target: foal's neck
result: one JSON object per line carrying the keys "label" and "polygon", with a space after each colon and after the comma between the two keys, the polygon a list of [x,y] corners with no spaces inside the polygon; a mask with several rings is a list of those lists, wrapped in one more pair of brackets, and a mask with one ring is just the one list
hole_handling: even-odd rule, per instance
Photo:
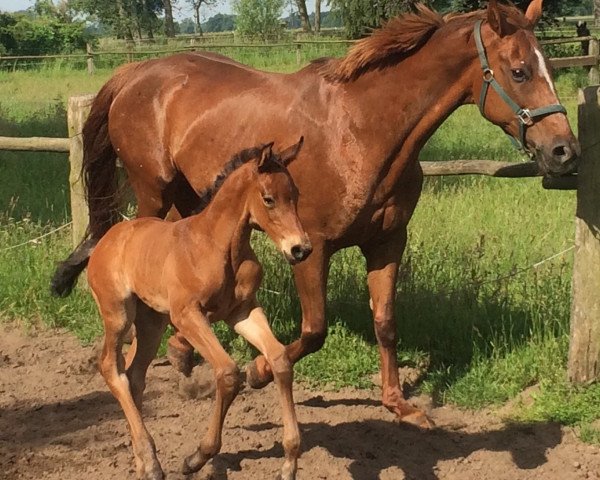
{"label": "foal's neck", "polygon": [[189,218],[192,232],[198,232],[205,238],[210,237],[211,243],[231,259],[234,264],[238,263],[239,256],[243,253],[244,247],[249,245],[251,230],[249,222],[250,216],[247,206],[247,200],[252,180],[246,166],[242,166],[237,171],[232,173],[225,183],[208,205],[203,211]]}

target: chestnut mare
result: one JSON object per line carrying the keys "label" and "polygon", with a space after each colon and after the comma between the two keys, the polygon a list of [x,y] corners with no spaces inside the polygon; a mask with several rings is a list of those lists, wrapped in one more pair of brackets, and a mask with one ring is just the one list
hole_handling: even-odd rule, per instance
{"label": "chestnut mare", "polygon": [[[98,93],[84,131],[84,157],[90,212],[89,238],[57,269],[52,288],[58,294],[67,294],[87,260],[91,248],[118,218],[116,198],[116,156],[121,159],[138,201],[140,215],[164,217],[173,204],[182,216],[188,216],[197,203],[197,195],[221,167],[221,159],[265,136],[283,144],[299,133],[306,137],[305,147],[290,170],[301,193],[297,211],[315,249],[309,259],[293,269],[302,309],[302,337],[286,347],[292,363],[322,347],[326,335],[325,302],[329,259],[336,250],[357,244],[366,258],[370,301],[381,360],[383,405],[403,420],[426,426],[428,417],[405,401],[399,383],[396,353],[397,333],[394,311],[397,271],[407,239],[407,225],[421,193],[422,173],[418,160],[419,151],[438,126],[459,106],[480,101],[482,116],[522,142],[527,150],[536,156],[541,170],[554,176],[572,171],[580,148],[559,103],[547,63],[532,30],[541,15],[542,0],[533,0],[525,14],[513,6],[490,0],[487,10],[443,17],[421,5],[418,13],[400,16],[353,46],[345,58],[319,60],[293,74],[280,74],[260,72],[218,54],[188,53],[124,66]],[[248,384],[259,388],[274,377],[266,359],[260,355],[248,368]],[[171,357],[190,358],[182,342],[172,336]]]}
{"label": "chestnut mare", "polygon": [[[216,400],[208,430],[197,451],[184,461],[184,474],[196,472],[220,450],[223,423],[228,409],[238,392],[240,380],[238,367],[220,344],[209,324],[222,319],[264,355],[274,374],[283,413],[283,443],[285,459],[280,478],[294,480],[300,451],[300,437],[292,396],[293,369],[283,345],[278,342],[271,331],[266,317],[255,298],[262,276],[262,270],[250,246],[252,224],[264,230],[292,265],[310,255],[311,246],[297,216],[297,190],[285,165],[296,157],[302,141],[276,157],[271,153],[272,144],[242,151],[227,164],[213,186],[201,195],[201,200],[208,200],[216,193],[214,199],[203,212],[173,223],[154,218],[142,218],[117,224],[102,237],[89,259],[88,280],[104,322],[105,334],[100,366],[102,374],[111,391],[120,403],[130,426],[138,478],[156,480],[164,478],[152,438],[145,427],[140,413],[147,369],[155,355],[169,320],[213,367],[216,381]],[[136,338],[132,348],[130,367],[126,369],[122,353],[123,338],[133,323],[136,329]]]}

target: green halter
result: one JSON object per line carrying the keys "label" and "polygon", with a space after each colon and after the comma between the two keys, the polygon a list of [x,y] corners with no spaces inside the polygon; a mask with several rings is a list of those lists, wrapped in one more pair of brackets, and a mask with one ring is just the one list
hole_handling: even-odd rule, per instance
{"label": "green halter", "polygon": [[483,73],[483,84],[479,101],[479,108],[481,113],[485,118],[484,111],[486,98],[490,85],[514,112],[519,122],[519,138],[515,137],[507,133],[514,146],[519,149],[529,152],[525,140],[526,127],[534,124],[534,119],[555,113],[562,113],[566,115],[566,110],[561,104],[555,104],[531,110],[526,108],[522,108],[510,98],[510,97],[496,80],[493,71],[489,65],[482,40],[481,33],[481,29],[483,20],[479,20],[475,25],[474,30],[477,49]]}

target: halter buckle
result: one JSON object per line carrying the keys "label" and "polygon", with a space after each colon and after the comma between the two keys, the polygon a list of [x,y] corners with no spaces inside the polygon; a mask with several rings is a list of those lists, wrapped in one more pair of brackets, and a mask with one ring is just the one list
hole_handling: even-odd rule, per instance
{"label": "halter buckle", "polygon": [[517,111],[517,116],[520,122],[524,125],[530,126],[534,124],[533,118],[529,109],[523,109],[518,112]]}
{"label": "halter buckle", "polygon": [[490,83],[494,78],[494,71],[490,68],[487,68],[483,69],[483,80],[488,83]]}

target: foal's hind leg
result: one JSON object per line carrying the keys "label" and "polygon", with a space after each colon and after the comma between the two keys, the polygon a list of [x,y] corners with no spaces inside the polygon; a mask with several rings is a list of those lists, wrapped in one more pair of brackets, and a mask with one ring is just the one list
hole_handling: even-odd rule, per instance
{"label": "foal's hind leg", "polygon": [[275,337],[272,332],[262,308],[258,307],[252,310],[247,318],[232,322],[234,330],[244,337],[262,353],[269,364],[273,373],[275,383],[278,389],[283,421],[283,444],[285,455],[285,461],[281,471],[281,480],[294,480],[297,469],[297,461],[300,454],[300,435],[294,405],[292,389],[293,385],[293,369],[285,348]]}
{"label": "foal's hind leg", "polygon": [[168,315],[161,314],[155,311],[139,300],[138,299],[135,320],[135,331],[136,329],[135,347],[132,343],[132,348],[135,348],[135,353],[127,370],[127,375],[130,382],[130,390],[137,407],[141,412],[142,406],[142,398],[145,387],[145,381],[147,370],[150,364],[155,357],[159,347],[162,336],[169,322]]}
{"label": "foal's hind leg", "polygon": [[164,476],[156,455],[155,445],[143,422],[140,412],[135,403],[130,390],[130,383],[124,369],[124,359],[122,353],[123,338],[131,324],[135,315],[135,298],[130,298],[122,302],[107,302],[97,301],[105,324],[105,331],[104,344],[100,362],[100,370],[109,388],[122,407],[130,428],[138,478],[145,480],[162,480]]}
{"label": "foal's hind leg", "polygon": [[216,396],[214,406],[207,433],[203,438],[197,451],[185,459],[183,467],[183,474],[190,474],[199,470],[205,465],[207,461],[220,451],[222,441],[221,436],[224,419],[231,404],[239,391],[240,381],[239,371],[235,363],[223,348],[214,333],[207,318],[198,309],[194,304],[180,308],[175,308],[171,310],[173,324],[190,342],[213,367],[216,383]]}

